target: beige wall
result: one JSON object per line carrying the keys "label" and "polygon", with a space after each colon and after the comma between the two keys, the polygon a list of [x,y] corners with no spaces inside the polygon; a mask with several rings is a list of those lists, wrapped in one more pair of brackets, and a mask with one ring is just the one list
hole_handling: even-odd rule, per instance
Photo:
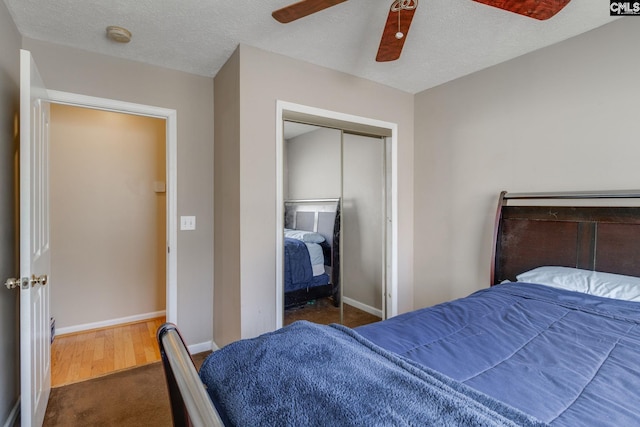
{"label": "beige wall", "polygon": [[[240,321],[241,334],[235,337],[252,337],[275,327],[275,284],[276,164],[275,151],[276,101],[281,100],[333,111],[398,123],[399,252],[399,311],[407,311],[413,307],[412,285],[413,281],[413,96],[369,81],[247,46],[241,45],[239,49],[239,90],[240,96],[239,115],[233,121],[234,126],[239,123],[239,133],[224,139],[216,137],[216,143],[239,150],[238,158],[231,157],[230,173],[239,185],[239,206],[233,206],[228,209],[239,216],[239,253],[236,262],[235,282],[219,283],[216,277],[216,293],[219,287],[239,290],[241,313],[236,312],[231,316],[215,311],[216,332],[219,324],[235,324]],[[229,342],[230,336],[221,337],[217,333],[214,338],[219,345]],[[216,127],[226,125],[216,107]],[[225,243],[219,241],[220,235],[216,232],[216,245]],[[216,250],[216,267],[221,263]],[[226,160],[217,158],[217,164]],[[216,201],[222,196],[216,193]],[[229,244],[238,244],[230,239]]]}
{"label": "beige wall", "polygon": [[[1,285],[8,277],[15,277],[18,273],[17,257],[15,250],[17,218],[15,214],[16,198],[15,183],[17,143],[17,126],[15,121],[18,113],[19,95],[19,52],[21,38],[4,3],[0,1],[0,275]],[[18,327],[19,323],[18,302],[19,290],[0,289],[0,425],[4,425],[19,398],[19,344]]]}
{"label": "beige wall", "polygon": [[633,41],[640,40],[640,27],[635,19],[621,19],[583,35],[416,95],[415,202],[415,306],[420,307],[462,296],[488,285],[494,215],[499,191],[541,191],[635,189],[640,187],[639,145],[637,135],[640,59]]}
{"label": "beige wall", "polygon": [[213,319],[212,307],[213,293],[213,198],[212,190],[213,174],[212,166],[213,158],[213,83],[212,79],[57,45],[24,38],[23,47],[31,51],[46,85],[50,89],[177,110],[177,215],[193,215],[197,217],[197,231],[178,231],[177,254],[178,284],[177,297],[178,326],[188,344],[203,343],[211,340]]}
{"label": "beige wall", "polygon": [[166,192],[155,192],[154,183],[165,183],[165,120],[161,119],[54,104],[51,108],[50,143],[51,235],[51,275],[53,287],[51,294],[51,313],[56,319],[56,327],[60,329],[148,314],[165,310]]}
{"label": "beige wall", "polygon": [[214,332],[214,341],[219,345],[233,341],[241,335],[240,241],[240,168],[239,157],[240,151],[238,142],[240,137],[240,85],[239,72],[240,62],[239,53],[237,50],[218,73],[214,79],[215,103],[215,123],[223,124],[215,127],[215,159],[214,164],[215,178],[214,182],[215,208],[215,267]]}

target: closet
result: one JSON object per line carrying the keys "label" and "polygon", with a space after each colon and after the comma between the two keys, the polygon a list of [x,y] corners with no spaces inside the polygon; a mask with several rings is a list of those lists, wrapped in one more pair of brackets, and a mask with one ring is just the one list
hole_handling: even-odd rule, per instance
{"label": "closet", "polygon": [[[386,300],[388,253],[387,249],[390,185],[388,160],[389,142],[387,136],[359,132],[307,123],[284,121],[284,177],[283,181],[285,238],[293,228],[300,239],[319,241],[324,246],[325,269],[331,282],[325,296],[316,296],[311,280],[306,288],[297,291],[301,297],[298,304],[291,305],[287,295],[287,286],[283,285],[285,302],[284,324],[303,319],[325,323],[342,323],[352,326],[386,318]],[[284,282],[296,267],[287,249],[283,248]],[[314,264],[313,273],[321,273],[321,268]],[[294,214],[295,209],[304,213]],[[297,233],[301,230],[310,234]]]}

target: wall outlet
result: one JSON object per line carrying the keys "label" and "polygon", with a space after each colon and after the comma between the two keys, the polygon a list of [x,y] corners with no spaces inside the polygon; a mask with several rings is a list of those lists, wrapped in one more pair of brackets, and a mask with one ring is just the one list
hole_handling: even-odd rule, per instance
{"label": "wall outlet", "polygon": [[180,219],[180,230],[195,230],[196,228],[196,217],[194,216],[181,216]]}

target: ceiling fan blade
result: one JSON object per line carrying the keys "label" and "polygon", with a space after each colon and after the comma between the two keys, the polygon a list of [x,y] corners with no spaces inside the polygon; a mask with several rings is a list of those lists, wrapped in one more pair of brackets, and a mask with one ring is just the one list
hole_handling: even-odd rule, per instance
{"label": "ceiling fan blade", "polygon": [[474,0],[474,1],[499,8],[533,18],[540,20],[545,20],[551,18],[566,6],[571,0]]}
{"label": "ceiling fan blade", "polygon": [[[385,62],[397,60],[400,56],[417,6],[417,0],[396,0],[392,5],[384,28],[376,59],[379,62]],[[396,8],[400,8],[400,10],[393,10]],[[398,37],[401,33],[402,37]]]}
{"label": "ceiling fan blade", "polygon": [[272,13],[273,18],[282,23],[288,23],[298,19],[320,11],[346,1],[348,0],[303,0],[298,2],[277,10]]}

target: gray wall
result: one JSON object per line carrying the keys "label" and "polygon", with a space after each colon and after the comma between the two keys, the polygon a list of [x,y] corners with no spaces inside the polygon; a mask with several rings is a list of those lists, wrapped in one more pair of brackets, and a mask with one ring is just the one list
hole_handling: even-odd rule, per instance
{"label": "gray wall", "polygon": [[499,192],[630,189],[640,188],[639,148],[637,124],[640,101],[640,59],[635,41],[640,40],[640,26],[636,18],[623,18],[580,36],[418,94],[415,98],[416,141],[415,150],[415,308],[462,296],[488,285],[494,216]]}
{"label": "gray wall", "polygon": [[[4,2],[0,2],[0,286],[8,277],[16,277],[18,269],[15,247],[16,237],[16,195],[14,174],[16,173],[17,133],[15,121],[18,113],[19,97],[19,52],[21,38],[6,8]],[[0,290],[0,425],[4,425],[19,396],[19,351],[18,328],[19,323],[18,302],[18,289],[10,291],[3,287]]]}
{"label": "gray wall", "polygon": [[319,127],[318,129],[287,140],[285,144],[285,156],[284,199],[293,199],[339,198],[341,191],[341,130]]}
{"label": "gray wall", "polygon": [[213,269],[213,195],[211,190],[213,183],[213,83],[212,79],[106,56],[35,40],[23,39],[23,47],[31,51],[45,84],[50,89],[177,110],[177,178],[178,182],[177,201],[178,215],[195,215],[197,219],[197,231],[178,231],[177,246],[178,289],[177,296],[178,325],[188,345],[209,342],[212,336]]}

